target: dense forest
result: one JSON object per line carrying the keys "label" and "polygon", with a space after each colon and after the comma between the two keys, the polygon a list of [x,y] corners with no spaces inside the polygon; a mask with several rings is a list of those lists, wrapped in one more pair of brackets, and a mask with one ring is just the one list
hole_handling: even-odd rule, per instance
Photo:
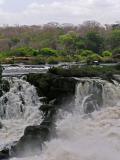
{"label": "dense forest", "polygon": [[87,21],[82,24],[76,26],[72,24],[63,24],[61,25],[57,23],[50,23],[43,25],[39,26],[33,25],[35,26],[12,26],[14,27],[8,26],[0,27],[0,62],[12,63],[16,60],[23,60],[21,61],[28,60],[26,61],[32,60],[32,63],[38,64],[46,62],[51,63],[56,63],[61,61],[64,62],[64,61],[71,62],[71,61],[90,62],[94,60],[98,60],[102,62],[115,62],[120,61],[120,22],[113,25],[102,25],[95,21]]}

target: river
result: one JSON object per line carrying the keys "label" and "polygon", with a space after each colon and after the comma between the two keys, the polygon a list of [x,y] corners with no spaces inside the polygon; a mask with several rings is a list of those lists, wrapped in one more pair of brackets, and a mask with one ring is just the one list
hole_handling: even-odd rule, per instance
{"label": "river", "polygon": [[[44,144],[42,151],[39,151],[39,154],[35,155],[32,152],[29,157],[17,158],[13,158],[10,160],[120,160],[120,96],[120,84],[115,81],[114,80],[114,84],[101,79],[97,79],[81,78],[76,87],[74,105],[71,112],[60,108],[57,116],[56,127],[56,132],[57,136]],[[9,78],[8,79],[10,83],[10,91],[2,96],[0,100],[0,107],[1,120],[3,127],[0,131],[0,146],[8,145],[14,141],[17,141],[23,134],[25,127],[29,125],[36,125],[42,121],[42,113],[38,109],[41,104],[35,88],[27,82],[21,78]],[[5,97],[7,97],[7,102],[4,101]]]}

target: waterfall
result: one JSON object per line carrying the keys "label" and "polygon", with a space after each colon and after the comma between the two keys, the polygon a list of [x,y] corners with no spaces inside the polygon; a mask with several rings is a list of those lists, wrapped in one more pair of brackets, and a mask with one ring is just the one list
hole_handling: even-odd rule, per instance
{"label": "waterfall", "polygon": [[62,119],[58,118],[56,122],[56,131],[57,137],[52,139],[48,142],[45,143],[42,153],[38,155],[32,157],[22,158],[14,158],[11,160],[70,160],[119,160],[120,158],[120,100],[120,85],[114,81],[114,84],[108,82],[100,79],[89,79],[81,79],[80,80],[76,87],[75,101],[75,105],[73,108],[73,112],[67,112],[63,110],[63,112],[60,111],[60,115],[62,112]]}
{"label": "waterfall", "polygon": [[[87,79],[81,79],[79,83],[77,84],[76,89],[76,97],[75,102],[76,108],[81,114],[85,113],[89,113],[94,111],[95,110],[99,110],[103,107],[108,107],[117,106],[119,104],[120,100],[120,87],[119,83],[118,83],[114,81],[114,84],[111,83],[107,81],[99,79],[91,79],[85,78]],[[79,105],[79,109],[78,107]]]}
{"label": "waterfall", "polygon": [[31,85],[27,82],[21,78],[6,78],[7,82],[8,80],[10,84],[10,88],[9,92],[3,94],[3,95],[0,99],[0,122],[1,122],[3,126],[1,130],[0,128],[0,146],[10,143],[13,141],[17,141],[23,135],[25,127],[31,125],[35,125],[40,124],[42,120],[42,116],[39,110],[41,103],[40,103],[38,95],[37,95],[35,87]]}

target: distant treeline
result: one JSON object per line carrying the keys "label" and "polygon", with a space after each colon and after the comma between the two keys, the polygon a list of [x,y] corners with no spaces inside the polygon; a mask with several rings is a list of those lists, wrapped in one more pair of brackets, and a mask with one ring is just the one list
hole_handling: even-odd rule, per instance
{"label": "distant treeline", "polygon": [[45,57],[50,58],[52,55],[52,59],[55,59],[59,61],[73,60],[80,61],[85,60],[87,57],[87,60],[92,59],[97,59],[101,60],[102,58],[105,60],[114,59],[118,60],[119,57],[120,59],[120,24],[108,25],[107,24],[103,26],[99,23],[95,21],[87,21],[82,24],[76,26],[72,24],[65,24],[61,25],[57,23],[49,23],[45,25],[41,26],[16,26],[12,27],[8,26],[0,27],[0,59],[2,60],[8,57],[17,56],[15,57],[26,56],[33,56],[38,57],[38,59]]}

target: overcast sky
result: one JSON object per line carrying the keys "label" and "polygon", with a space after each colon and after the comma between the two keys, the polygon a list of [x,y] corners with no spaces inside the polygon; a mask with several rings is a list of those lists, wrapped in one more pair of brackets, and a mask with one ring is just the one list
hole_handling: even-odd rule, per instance
{"label": "overcast sky", "polygon": [[50,22],[68,23],[79,24],[83,22],[84,21],[91,20],[95,20],[104,24],[109,23],[115,23],[116,21],[120,21],[120,0],[0,0],[0,25],[7,24],[11,25],[18,24],[23,25],[44,24]]}

